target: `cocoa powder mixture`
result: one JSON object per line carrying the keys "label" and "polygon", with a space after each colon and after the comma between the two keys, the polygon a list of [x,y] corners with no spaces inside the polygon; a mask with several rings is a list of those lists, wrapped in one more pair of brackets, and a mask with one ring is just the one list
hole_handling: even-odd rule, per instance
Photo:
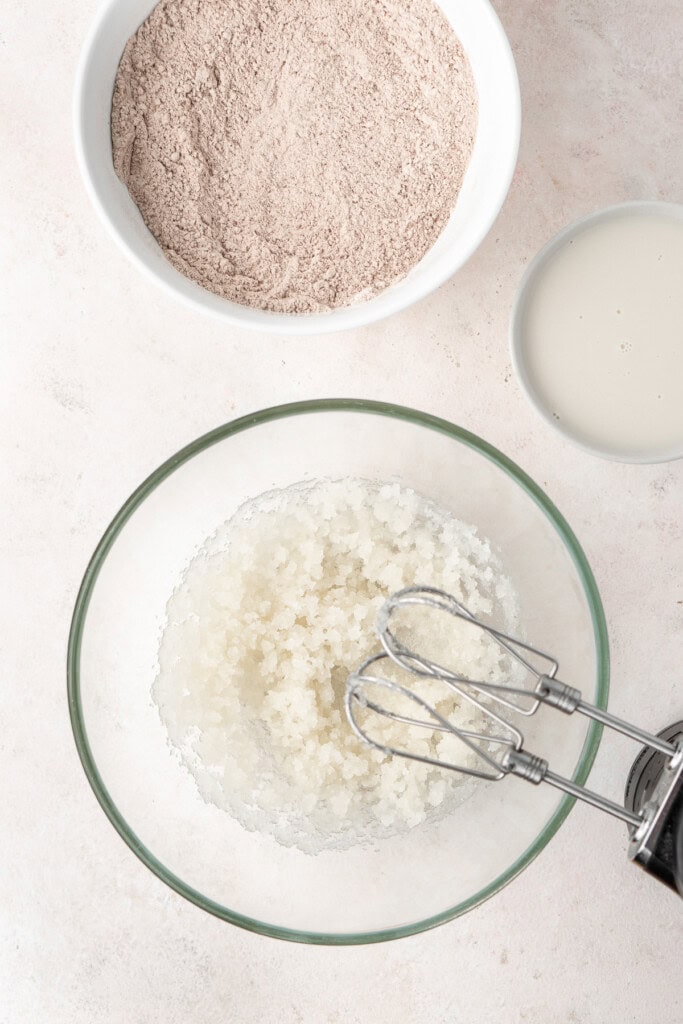
{"label": "cocoa powder mixture", "polygon": [[212,292],[239,303],[268,310],[297,313],[325,310],[368,298],[404,276],[435,242],[454,206],[473,145],[476,122],[476,92],[468,62],[452,29],[433,0],[162,0],[127,44],[117,73],[112,106],[113,165],[168,259],[178,270]]}

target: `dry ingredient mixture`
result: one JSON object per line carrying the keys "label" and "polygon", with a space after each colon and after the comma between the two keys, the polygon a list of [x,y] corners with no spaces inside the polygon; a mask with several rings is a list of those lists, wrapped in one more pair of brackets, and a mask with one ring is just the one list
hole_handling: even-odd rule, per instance
{"label": "dry ingredient mixture", "polygon": [[[450,591],[478,615],[492,614],[508,625],[514,616],[515,595],[487,541],[444,509],[400,485],[348,478],[296,486],[268,494],[245,506],[204,545],[169,601],[153,695],[171,742],[194,777],[202,798],[233,814],[245,827],[274,835],[280,842],[313,852],[407,829],[450,809],[470,792],[465,776],[382,754],[364,745],[352,732],[342,707],[347,674],[379,646],[374,628],[379,605],[397,588],[427,581]],[[466,627],[454,644],[455,621],[442,617],[415,638],[431,656],[450,650],[449,664],[474,678],[502,678],[500,648],[482,632]],[[424,681],[420,693],[467,729],[485,730],[482,713],[432,681]],[[453,758],[452,737],[420,731],[421,753]],[[401,747],[407,742],[406,726],[387,721],[379,738]]]}
{"label": "dry ingredient mixture", "polygon": [[469,62],[445,17],[432,0],[161,0],[126,46],[116,77],[111,115],[114,166],[170,262],[186,276],[219,295],[242,304],[279,312],[321,311],[369,298],[404,276],[433,245],[453,210],[473,145],[478,104]]}

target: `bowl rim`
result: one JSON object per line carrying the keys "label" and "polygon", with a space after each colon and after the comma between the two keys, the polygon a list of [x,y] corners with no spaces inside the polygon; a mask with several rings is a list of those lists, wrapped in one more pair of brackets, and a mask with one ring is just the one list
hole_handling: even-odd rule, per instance
{"label": "bowl rim", "polygon": [[[395,290],[387,289],[363,302],[324,312],[305,314],[284,314],[245,306],[226,300],[223,308],[210,307],[200,295],[187,294],[163,277],[133,250],[110,216],[90,171],[91,160],[85,131],[83,113],[88,94],[87,83],[92,61],[92,50],[107,20],[120,0],[107,0],[97,12],[84,41],[78,62],[73,91],[72,118],[75,153],[80,175],[91,204],[109,236],[143,277],[186,306],[223,323],[261,333],[289,336],[325,335],[370,325],[402,311],[430,295],[466,264],[488,235],[508,195],[518,158],[521,132],[521,95],[517,70],[511,46],[501,22],[490,0],[477,0],[485,12],[501,51],[500,67],[504,64],[510,81],[505,95],[510,108],[508,124],[511,144],[505,160],[498,162],[499,174],[497,192],[486,217],[482,219],[480,228],[456,266],[446,261],[439,271],[416,288],[404,288],[406,277],[396,283]],[[369,311],[367,307],[376,299],[391,294],[393,301]]]}
{"label": "bowl rim", "polygon": [[598,208],[573,220],[550,238],[533,257],[522,275],[513,301],[509,323],[509,345],[511,361],[519,385],[526,399],[543,421],[576,447],[587,453],[610,461],[638,465],[654,465],[683,459],[683,444],[664,453],[643,455],[626,451],[616,453],[608,448],[590,444],[553,417],[547,404],[531,383],[524,351],[522,322],[529,296],[540,273],[570,238],[600,222],[617,218],[624,213],[645,214],[650,213],[661,214],[683,223],[683,204],[664,200],[647,199],[643,200],[629,200]]}
{"label": "bowl rim", "polygon": [[[481,454],[512,478],[529,496],[555,527],[578,573],[591,616],[596,652],[596,706],[606,708],[609,683],[609,653],[606,623],[599,592],[587,559],[568,523],[537,484],[509,458],[471,432],[436,416],[396,404],[358,399],[319,399],[279,405],[240,417],[209,431],[168,458],[139,485],[112,519],[90,559],[76,599],[68,641],[67,660],[67,690],[70,719],[77,751],[88,782],[108,819],[136,856],[163,882],[187,900],[216,917],[258,934],[310,944],[347,945],[379,942],[413,935],[443,924],[480,905],[511,882],[537,856],[555,834],[573,807],[575,799],[566,795],[537,837],[514,863],[475,895],[423,920],[388,929],[355,933],[312,932],[274,925],[240,914],[204,896],[165,867],[132,831],[111,798],[92,755],[85,726],[80,689],[80,651],[89,602],[101,568],[115,540],[129,518],[155,488],[183,464],[212,445],[241,432],[277,420],[314,413],[353,412],[397,419],[443,434]],[[596,755],[602,730],[599,724],[591,721],[572,780],[578,785],[584,784]]]}

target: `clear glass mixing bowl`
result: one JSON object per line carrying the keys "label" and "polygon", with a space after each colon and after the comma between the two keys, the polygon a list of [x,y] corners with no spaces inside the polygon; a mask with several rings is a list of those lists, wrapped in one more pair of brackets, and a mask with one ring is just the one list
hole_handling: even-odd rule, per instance
{"label": "clear glass mixing bowl", "polygon": [[[217,428],[169,459],[136,490],[108,527],[86,571],[75,607],[68,653],[69,704],[76,743],[88,779],[106,815],[135,854],[171,888],[212,914],[260,933],[301,941],[340,944],[383,940],[418,932],[469,911],[512,880],[547,845],[573,804],[550,787],[536,787],[515,778],[477,785],[474,794],[443,820],[414,828],[408,835],[312,855],[281,846],[269,835],[246,831],[226,813],[202,801],[189,774],[173,756],[151,694],[166,603],[182,571],[204,540],[243,503],[264,491],[303,480],[348,476],[398,480],[449,508],[491,540],[519,594],[521,633],[559,658],[562,679],[582,689],[587,698],[604,708],[608,689],[608,646],[600,599],[586,559],[566,522],[539,488],[507,458],[475,436],[447,422],[398,406],[344,400],[301,403],[263,411]],[[529,749],[550,759],[553,769],[583,783],[596,753],[600,730],[584,721],[543,708],[532,721],[523,720]]]}

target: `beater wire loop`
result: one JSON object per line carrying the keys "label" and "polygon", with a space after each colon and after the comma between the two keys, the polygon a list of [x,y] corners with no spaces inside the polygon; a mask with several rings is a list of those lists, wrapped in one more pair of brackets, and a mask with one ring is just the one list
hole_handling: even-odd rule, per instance
{"label": "beater wire loop", "polygon": [[[383,650],[367,659],[347,680],[345,708],[351,726],[360,739],[384,753],[494,781],[512,773],[534,784],[547,783],[638,828],[643,817],[551,771],[546,760],[523,749],[524,737],[497,709],[502,707],[515,714],[533,716],[542,703],[568,714],[577,712],[673,758],[680,755],[681,747],[638,728],[583,700],[581,692],[556,678],[560,663],[549,654],[478,619],[456,598],[437,588],[416,585],[397,592],[388,599],[378,613],[377,630]],[[533,688],[524,688],[516,683],[498,683],[471,679],[409,648],[397,637],[391,625],[394,616],[401,608],[424,607],[443,612],[482,631],[533,678]],[[390,744],[372,733],[372,721],[380,720],[452,735],[480,760],[480,766],[461,764]],[[410,676],[445,684],[444,695],[457,698],[457,706],[451,718],[441,713],[414,688],[391,680],[375,672],[384,659]],[[464,703],[475,707],[491,730],[474,731],[461,727],[452,720]],[[419,709],[420,718],[390,709],[377,696],[392,694]],[[525,704],[507,698],[521,698]]]}

